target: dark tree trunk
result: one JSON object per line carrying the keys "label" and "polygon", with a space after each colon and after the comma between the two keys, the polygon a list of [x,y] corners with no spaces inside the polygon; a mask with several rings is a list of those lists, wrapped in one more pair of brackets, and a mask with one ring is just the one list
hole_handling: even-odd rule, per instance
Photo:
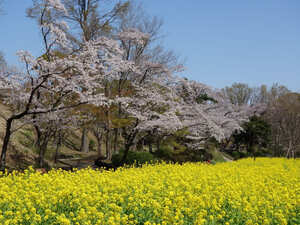
{"label": "dark tree trunk", "polygon": [[106,131],[105,145],[106,149],[106,158],[109,160],[111,160],[112,156],[111,152],[110,139],[110,131],[108,128]]}
{"label": "dark tree trunk", "polygon": [[87,153],[89,150],[89,146],[88,139],[87,134],[88,136],[88,130],[87,128],[83,128],[82,134],[81,143],[80,151],[83,152]]}
{"label": "dark tree trunk", "polygon": [[255,146],[252,142],[249,147],[250,149],[251,154],[254,160],[256,160],[256,155]]}
{"label": "dark tree trunk", "polygon": [[103,130],[101,129],[99,124],[95,124],[92,128],[93,128],[92,131],[93,135],[96,137],[97,143],[97,149],[98,157],[101,158],[105,158],[105,155],[102,148],[102,142],[103,134]]}
{"label": "dark tree trunk", "polygon": [[57,163],[58,156],[59,150],[60,146],[61,148],[62,140],[62,135],[60,132],[58,135],[58,139],[56,147],[55,155],[54,160],[55,163]]}
{"label": "dark tree trunk", "polygon": [[38,163],[41,168],[43,168],[45,165],[45,160],[44,162],[45,156],[45,155],[47,148],[48,144],[48,140],[46,140],[40,145],[39,154]]}
{"label": "dark tree trunk", "polygon": [[43,168],[45,165],[45,160],[44,162],[45,156],[45,152],[46,154],[48,144],[52,136],[53,137],[55,135],[55,131],[50,129],[49,130],[42,133],[41,131],[40,141],[39,150],[39,154],[38,163],[41,168]]}
{"label": "dark tree trunk", "polygon": [[113,152],[116,153],[117,152],[118,142],[118,135],[119,131],[118,128],[114,128],[114,139],[113,148]]}
{"label": "dark tree trunk", "polygon": [[126,140],[124,148],[124,153],[121,160],[120,165],[121,166],[125,163],[127,156],[131,146],[133,145],[135,137],[136,137],[137,133],[137,131],[136,131],[132,133],[131,133]]}
{"label": "dark tree trunk", "polygon": [[137,143],[136,148],[137,151],[142,151],[144,146],[144,139],[140,139]]}
{"label": "dark tree trunk", "polygon": [[153,153],[152,144],[153,143],[149,142],[149,152],[152,153]]}
{"label": "dark tree trunk", "polygon": [[102,151],[102,145],[101,141],[103,141],[101,139],[97,139],[97,149],[98,155],[99,157],[103,157],[104,155]]}
{"label": "dark tree trunk", "polygon": [[5,170],[6,162],[6,155],[10,138],[11,134],[11,127],[13,120],[14,119],[10,118],[6,121],[6,126],[5,137],[4,137],[2,149],[0,163],[0,169],[1,171]]}
{"label": "dark tree trunk", "polygon": [[160,149],[160,142],[158,138],[156,142],[157,151],[161,150]]}
{"label": "dark tree trunk", "polygon": [[288,149],[287,148],[286,158],[290,158],[291,156],[292,146],[292,142],[290,138],[289,142]]}
{"label": "dark tree trunk", "polygon": [[125,143],[124,152],[122,158],[120,162],[120,166],[124,165],[125,162],[129,151],[132,144],[128,143],[126,145]]}

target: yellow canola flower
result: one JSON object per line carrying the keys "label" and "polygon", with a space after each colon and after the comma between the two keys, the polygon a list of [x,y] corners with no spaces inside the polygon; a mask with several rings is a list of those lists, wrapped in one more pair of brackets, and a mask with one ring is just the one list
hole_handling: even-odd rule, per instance
{"label": "yellow canola flower", "polygon": [[110,224],[114,225],[141,224],[155,225],[220,224],[300,224],[300,159],[259,158],[254,161],[253,159],[244,159],[239,161],[209,165],[200,163],[170,164],[145,165],[141,168],[121,168],[116,171],[103,171],[87,169],[70,172],[59,170],[53,170],[46,174],[35,173],[31,167],[23,173],[14,173],[0,177],[0,224],[21,224],[48,225],[52,224],[73,225],[103,225]]}

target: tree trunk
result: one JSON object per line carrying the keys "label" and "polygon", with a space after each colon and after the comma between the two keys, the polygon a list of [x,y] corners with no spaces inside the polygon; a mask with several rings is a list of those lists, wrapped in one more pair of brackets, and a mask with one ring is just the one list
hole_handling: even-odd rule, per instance
{"label": "tree trunk", "polygon": [[41,133],[39,145],[39,154],[38,163],[41,168],[43,168],[45,165],[45,160],[44,162],[45,156],[45,152],[46,154],[48,144],[52,136],[54,136],[55,132],[54,134],[53,131],[49,130],[47,131],[43,131],[45,132]]}
{"label": "tree trunk", "polygon": [[135,137],[136,137],[137,133],[136,130],[134,133],[130,134],[125,142],[124,151],[124,153],[121,160],[120,165],[121,167],[124,164],[126,159],[131,146],[133,145]]}
{"label": "tree trunk", "polygon": [[292,142],[293,141],[289,140],[289,144],[286,156],[286,158],[290,158],[290,153],[292,149]]}
{"label": "tree trunk", "polygon": [[144,139],[143,138],[139,140],[136,145],[136,150],[138,151],[142,151],[144,146]]}
{"label": "tree trunk", "polygon": [[118,133],[118,128],[114,128],[114,139],[113,148],[113,152],[116,153],[117,152],[118,142],[118,135],[119,131]]}
{"label": "tree trunk", "polygon": [[42,168],[45,166],[45,161],[44,161],[46,150],[47,150],[48,140],[45,140],[43,144],[41,146],[40,144],[39,155],[38,163],[41,169]]}
{"label": "tree trunk", "polygon": [[149,152],[152,153],[153,153],[152,144],[153,143],[149,142]]}
{"label": "tree trunk", "polygon": [[104,155],[102,151],[102,145],[101,140],[102,142],[101,138],[99,139],[97,139],[97,147],[98,157],[104,157]]}
{"label": "tree trunk", "polygon": [[61,147],[62,141],[62,134],[60,133],[59,132],[57,144],[56,147],[56,149],[55,153],[54,162],[57,163],[58,156],[60,145]]}
{"label": "tree trunk", "polygon": [[160,142],[158,138],[156,142],[157,151],[161,150],[160,149]]}
{"label": "tree trunk", "polygon": [[106,131],[106,138],[105,142],[106,150],[106,158],[109,160],[111,160],[112,157],[110,145],[110,131],[108,128]]}
{"label": "tree trunk", "polygon": [[95,134],[97,141],[97,147],[98,157],[104,158],[104,154],[102,148],[102,134],[97,134],[96,136]]}
{"label": "tree trunk", "polygon": [[119,167],[120,166],[122,166],[125,162],[129,151],[132,144],[129,143],[125,144],[124,151]]}
{"label": "tree trunk", "polygon": [[11,127],[13,120],[14,119],[10,118],[6,121],[6,126],[5,137],[4,137],[2,149],[0,163],[0,170],[3,171],[5,170],[6,162],[6,155],[10,138],[11,134]]}
{"label": "tree trunk", "polygon": [[81,143],[80,151],[86,153],[89,151],[89,146],[88,139],[87,134],[88,136],[88,130],[87,128],[83,128],[82,134]]}

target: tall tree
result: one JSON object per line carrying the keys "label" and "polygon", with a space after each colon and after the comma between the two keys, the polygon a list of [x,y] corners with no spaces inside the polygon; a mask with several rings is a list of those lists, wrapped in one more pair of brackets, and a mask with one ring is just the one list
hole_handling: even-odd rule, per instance
{"label": "tall tree", "polygon": [[[54,12],[50,15],[45,16],[47,20],[51,20],[51,17],[60,18],[65,20],[71,29],[65,30],[66,36],[67,34],[69,40],[72,42],[74,50],[79,49],[84,41],[94,40],[99,37],[105,35],[110,35],[113,28],[113,23],[120,18],[122,14],[126,11],[129,5],[129,1],[120,1],[115,4],[108,4],[109,1],[101,0],[62,0],[62,3],[66,12],[67,13],[61,14],[60,10],[54,8]],[[33,6],[27,9],[27,16],[31,18],[36,19],[40,24],[40,15],[43,10],[45,6],[46,0],[33,0]]]}
{"label": "tall tree", "polygon": [[253,90],[247,84],[239,83],[235,83],[231,85],[233,86],[227,87],[226,87],[223,89],[222,90],[226,97],[230,99],[231,103],[235,105],[240,105],[238,106],[249,104]]}
{"label": "tall tree", "polygon": [[[120,74],[117,83],[117,93],[120,97],[126,95],[131,92],[132,88],[129,84],[136,83],[140,84],[141,86],[150,81],[152,82],[154,78],[169,80],[168,76],[178,69],[181,66],[176,55],[171,51],[165,50],[162,46],[160,42],[162,38],[162,33],[161,29],[163,24],[162,20],[161,20],[156,17],[149,16],[140,5],[135,4],[131,2],[127,11],[121,19],[117,30],[121,31],[121,35],[116,35],[117,39],[121,41],[121,45],[124,51],[123,58],[126,59],[132,60],[139,69],[143,76],[137,76],[133,73],[126,73]],[[120,132],[126,136],[124,126],[121,130],[118,127],[113,128],[114,138],[114,150],[116,150],[119,134]],[[122,120],[122,107],[119,103],[116,117],[117,115],[118,120]],[[137,35],[135,39],[129,39],[130,34],[135,34]],[[161,81],[154,81],[159,83]],[[147,34],[142,36],[141,34]]]}
{"label": "tall tree", "polygon": [[245,145],[247,151],[251,156],[255,158],[259,152],[258,152],[260,148],[264,147],[268,147],[270,141],[271,129],[270,125],[261,117],[256,116],[252,116],[248,122],[246,122],[242,125],[243,129],[243,130],[238,132],[233,135],[236,146]]}
{"label": "tall tree", "polygon": [[265,116],[266,120],[271,124],[272,136],[272,146],[271,146],[274,151],[274,155],[277,156],[295,157],[295,156],[299,155],[300,149],[300,93],[288,93],[279,97],[270,105],[268,110]]}
{"label": "tall tree", "polygon": [[[59,0],[54,1],[48,0],[42,9],[40,28],[42,33],[46,51],[45,55],[36,59],[26,51],[19,52],[20,59],[24,62],[26,70],[22,73],[16,73],[9,77],[1,72],[0,87],[9,89],[9,94],[5,100],[11,108],[11,114],[6,120],[6,129],[2,148],[0,166],[2,170],[5,166],[7,150],[12,131],[12,126],[14,121],[26,118],[30,120],[35,119],[32,115],[38,115],[57,112],[62,110],[66,110],[83,104],[90,103],[97,105],[105,104],[105,98],[102,93],[97,91],[103,88],[101,80],[105,77],[113,76],[117,72],[131,68],[131,63],[123,60],[120,54],[121,50],[115,41],[107,38],[101,38],[92,41],[84,42],[79,52],[73,53],[72,44],[64,30],[67,29],[65,23],[58,18],[53,16],[52,12],[64,14],[66,10]],[[56,53],[58,48],[69,50],[69,54],[62,55]],[[43,15],[51,19],[43,19]],[[99,57],[99,52],[104,53]]]}
{"label": "tall tree", "polygon": [[[50,21],[54,18],[61,18],[65,20],[72,29],[64,29],[65,34],[72,45],[72,50],[75,52],[82,48],[82,44],[88,41],[95,40],[103,35],[107,36],[111,35],[111,31],[113,28],[113,23],[127,10],[129,3],[128,1],[120,1],[110,7],[105,7],[108,5],[108,1],[104,2],[103,0],[62,0],[62,4],[66,12],[62,14],[59,8],[53,8],[51,14],[45,14],[44,11],[47,1],[43,0],[33,0],[33,6],[27,9],[27,16],[36,20],[40,23],[45,23]],[[89,143],[88,138],[88,134],[89,128],[85,125],[83,125],[80,150],[83,152],[88,152],[88,147]],[[65,52],[65,49],[60,48],[59,51]],[[86,110],[82,106],[83,114]]]}
{"label": "tall tree", "polygon": [[72,36],[75,42],[81,43],[83,38],[86,41],[94,39],[100,36],[107,35],[111,35],[112,31],[114,28],[114,24],[128,10],[129,5],[129,1],[118,1],[117,3],[109,4],[109,1],[99,0],[81,0],[77,1],[71,0],[62,0],[65,6],[68,13],[65,17],[70,23],[80,29],[80,33],[81,34],[77,35],[73,32]]}

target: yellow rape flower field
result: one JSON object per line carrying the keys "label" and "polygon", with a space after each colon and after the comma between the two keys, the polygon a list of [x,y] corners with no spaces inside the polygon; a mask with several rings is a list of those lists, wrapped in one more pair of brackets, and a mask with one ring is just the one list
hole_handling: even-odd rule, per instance
{"label": "yellow rape flower field", "polygon": [[300,224],[300,159],[259,158],[254,161],[253,159],[245,159],[234,162],[221,163],[216,165],[211,165],[200,163],[188,163],[183,165],[171,164],[146,165],[141,168],[118,169],[116,172],[87,169],[71,172],[54,170],[44,175],[28,170],[24,173],[4,175],[0,179],[0,224],[58,224],[62,225],[77,224],[162,224],[263,224]]}

